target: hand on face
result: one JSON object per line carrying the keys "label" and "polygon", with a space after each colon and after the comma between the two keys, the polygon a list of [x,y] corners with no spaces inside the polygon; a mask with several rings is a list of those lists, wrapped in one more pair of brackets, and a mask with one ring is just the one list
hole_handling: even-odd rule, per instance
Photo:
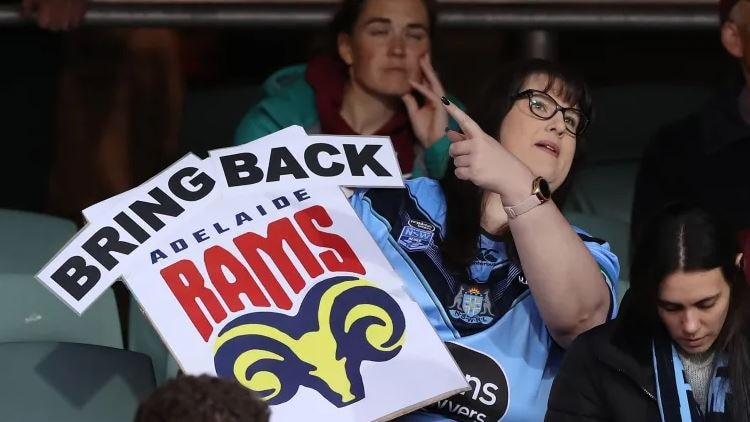
{"label": "hand on face", "polygon": [[453,104],[449,104],[444,107],[461,127],[463,134],[451,131],[448,135],[452,142],[449,151],[456,167],[455,174],[460,180],[468,180],[480,187],[499,194],[505,204],[511,206],[519,203],[527,198],[530,194],[533,176],[529,168],[518,159],[496,140],[487,134],[467,115],[459,108]]}
{"label": "hand on face", "polygon": [[441,97],[445,96],[445,92],[439,79],[432,66],[429,53],[420,58],[419,63],[424,77],[422,81],[410,80],[410,85],[425,97],[425,103],[420,107],[411,93],[403,95],[402,99],[407,109],[414,133],[423,147],[427,148],[442,137],[448,122],[448,115],[441,103]]}

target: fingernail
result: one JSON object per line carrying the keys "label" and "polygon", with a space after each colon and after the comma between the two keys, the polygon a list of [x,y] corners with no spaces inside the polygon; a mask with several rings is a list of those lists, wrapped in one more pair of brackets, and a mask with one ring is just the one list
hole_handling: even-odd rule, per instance
{"label": "fingernail", "polygon": [[442,95],[441,100],[443,103],[443,104],[447,106],[450,105],[450,101],[444,96],[443,97]]}

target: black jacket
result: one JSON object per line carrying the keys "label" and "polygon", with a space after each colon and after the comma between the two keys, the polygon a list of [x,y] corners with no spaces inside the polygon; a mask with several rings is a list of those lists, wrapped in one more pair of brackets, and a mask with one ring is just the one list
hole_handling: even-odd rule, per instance
{"label": "black jacket", "polygon": [[[750,176],[750,126],[742,120],[738,108],[738,99],[744,84],[740,81],[733,81],[701,111],[665,127],[658,133],[644,153],[636,182],[631,221],[631,239],[637,239],[643,226],[653,215],[670,202],[696,202],[724,217],[736,231],[750,226],[750,191],[747,187],[747,181]],[[664,98],[664,107],[668,107],[670,99]]]}
{"label": "black jacket", "polygon": [[567,352],[560,371],[554,382],[549,399],[545,422],[592,422],[596,421],[639,422],[656,422],[660,420],[652,362],[650,342],[629,338],[620,320],[615,320],[595,328],[579,336]]}

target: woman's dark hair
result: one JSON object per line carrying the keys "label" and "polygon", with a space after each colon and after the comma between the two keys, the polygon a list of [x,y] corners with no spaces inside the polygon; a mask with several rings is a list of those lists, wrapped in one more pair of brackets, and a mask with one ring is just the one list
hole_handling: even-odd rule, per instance
{"label": "woman's dark hair", "polygon": [[[519,93],[530,76],[537,74],[546,75],[548,79],[547,86],[542,90],[547,92],[560,86],[560,99],[570,104],[575,104],[587,116],[591,116],[592,109],[589,89],[580,77],[552,62],[540,59],[531,59],[514,62],[504,66],[482,89],[478,102],[471,107],[470,113],[485,132],[493,137],[497,135],[502,122],[515,103],[515,95]],[[469,264],[476,258],[483,201],[483,190],[470,182],[457,179],[454,173],[455,168],[451,159],[441,184],[446,197],[447,208],[446,225],[446,237],[443,242],[442,249],[444,261],[454,273],[464,273]],[[576,150],[570,172],[566,180],[553,194],[553,200],[561,208],[577,165],[579,152],[584,140],[580,135],[576,139]],[[517,261],[515,250],[512,240],[508,234],[509,256]]]}
{"label": "woman's dark hair", "polygon": [[715,345],[717,353],[727,353],[729,358],[732,421],[750,422],[750,346],[748,288],[742,269],[735,262],[739,249],[739,243],[730,228],[721,219],[698,207],[687,204],[670,204],[646,224],[643,234],[636,242],[630,273],[631,282],[627,302],[618,318],[625,334],[620,341],[636,344],[639,350],[650,350],[651,339],[666,330],[658,315],[658,293],[661,282],[676,271],[693,272],[720,269],[730,288],[730,302],[726,319]]}
{"label": "woman's dark hair", "polygon": [[[343,33],[351,35],[355,24],[361,13],[366,3],[374,0],[343,0],[340,5],[331,22],[330,22],[328,39],[329,47],[336,52],[337,38],[339,34]],[[421,0],[424,5],[427,12],[429,27],[428,29],[431,40],[433,38],[437,17],[437,6],[435,0]]]}

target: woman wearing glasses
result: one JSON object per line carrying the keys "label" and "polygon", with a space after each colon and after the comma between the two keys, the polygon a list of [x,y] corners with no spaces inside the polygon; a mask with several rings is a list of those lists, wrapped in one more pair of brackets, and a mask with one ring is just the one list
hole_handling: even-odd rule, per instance
{"label": "woman wearing glasses", "polygon": [[[406,421],[542,421],[549,390],[564,350],[577,335],[611,318],[616,304],[612,280],[616,280],[620,266],[606,244],[569,225],[556,204],[569,174],[588,121],[591,100],[584,84],[561,68],[547,61],[533,60],[513,64],[485,91],[486,99],[476,110],[483,112],[478,125],[451,102],[442,99],[449,114],[462,126],[462,134],[450,130],[452,165],[441,182],[422,178],[406,182],[406,190],[372,189],[358,192],[351,198],[355,209],[404,282],[412,298],[419,304],[463,371],[471,389],[402,418]],[[424,88],[422,94],[433,100],[440,97]]]}

